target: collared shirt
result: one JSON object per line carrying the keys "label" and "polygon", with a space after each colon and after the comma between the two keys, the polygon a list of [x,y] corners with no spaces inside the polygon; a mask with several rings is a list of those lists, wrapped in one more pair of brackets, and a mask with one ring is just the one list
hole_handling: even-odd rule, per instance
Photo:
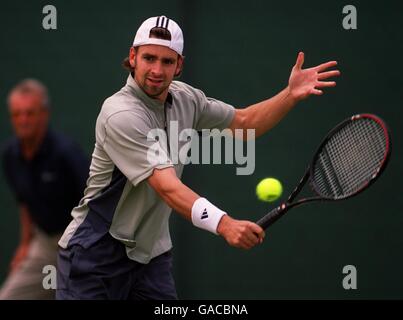
{"label": "collared shirt", "polygon": [[77,205],[84,189],[88,171],[89,162],[77,145],[68,138],[49,129],[41,145],[32,160],[28,161],[23,157],[18,139],[14,137],[7,142],[3,152],[3,165],[4,173],[8,183],[16,197],[18,203],[27,206],[31,217],[36,226],[49,235],[60,233],[65,229],[71,219],[70,213],[72,208]]}
{"label": "collared shirt", "polygon": [[[147,263],[153,258],[171,249],[172,245],[169,230],[168,220],[172,210],[148,184],[146,180],[156,168],[174,167],[179,178],[182,173],[184,163],[172,161],[172,156],[167,139],[147,138],[151,130],[160,129],[169,131],[174,120],[180,132],[185,129],[193,128],[198,130],[215,128],[220,129],[227,128],[233,118],[235,111],[233,107],[220,101],[206,97],[203,92],[179,81],[173,81],[170,86],[168,98],[165,103],[150,97],[138,86],[130,74],[125,87],[105,101],[96,122],[96,143],[93,153],[87,189],[78,207],[74,208],[72,215],[74,219],[66,230],[58,245],[64,248],[77,243],[87,249],[108,232],[115,238],[125,244],[128,257],[141,263]],[[159,152],[149,152],[158,145]]]}

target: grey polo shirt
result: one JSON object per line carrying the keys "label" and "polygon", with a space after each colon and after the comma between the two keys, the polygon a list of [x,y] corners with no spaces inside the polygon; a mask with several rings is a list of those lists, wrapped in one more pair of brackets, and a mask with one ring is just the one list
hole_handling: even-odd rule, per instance
{"label": "grey polo shirt", "polygon": [[[90,168],[90,174],[84,194],[78,206],[73,209],[72,214],[73,219],[58,244],[64,248],[77,243],[87,249],[108,232],[115,238],[125,244],[128,257],[141,263],[147,263],[153,258],[171,249],[172,245],[169,230],[168,220],[172,210],[147,183],[147,179],[156,168],[174,167],[179,178],[182,174],[183,163],[172,163],[167,139],[150,139],[149,132],[158,128],[169,132],[169,127],[172,121],[177,121],[178,131],[191,128],[198,130],[217,128],[221,130],[227,128],[232,121],[235,111],[233,107],[220,101],[206,97],[203,92],[179,81],[173,81],[170,86],[168,98],[165,104],[146,95],[129,74],[126,85],[119,91],[105,101],[96,122],[96,141]],[[159,152],[149,152],[156,144],[160,146]],[[179,141],[178,150],[185,143]]]}

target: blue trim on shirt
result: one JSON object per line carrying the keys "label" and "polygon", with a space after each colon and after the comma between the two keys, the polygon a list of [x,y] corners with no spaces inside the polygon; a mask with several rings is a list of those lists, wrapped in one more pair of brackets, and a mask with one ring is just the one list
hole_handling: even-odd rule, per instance
{"label": "blue trim on shirt", "polygon": [[101,194],[88,202],[89,212],[70,240],[68,244],[70,246],[78,244],[86,249],[103,237],[109,231],[117,205],[121,197],[124,188],[127,182],[126,176],[122,174],[120,170],[115,166],[110,184],[101,190]]}

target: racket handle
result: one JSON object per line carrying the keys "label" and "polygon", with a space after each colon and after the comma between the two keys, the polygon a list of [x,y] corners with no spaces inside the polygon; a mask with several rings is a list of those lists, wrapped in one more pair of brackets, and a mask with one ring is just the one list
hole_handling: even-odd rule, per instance
{"label": "racket handle", "polygon": [[275,208],[255,223],[257,224],[264,229],[266,229],[276,221],[284,214],[286,213],[287,209],[287,207],[283,205]]}

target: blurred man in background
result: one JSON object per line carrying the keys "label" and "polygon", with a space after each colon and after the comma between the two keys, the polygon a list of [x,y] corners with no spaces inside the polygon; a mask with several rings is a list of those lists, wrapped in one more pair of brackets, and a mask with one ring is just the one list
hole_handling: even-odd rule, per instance
{"label": "blurred man in background", "polygon": [[21,226],[21,239],[10,265],[10,272],[0,291],[0,299],[53,299],[56,291],[52,289],[45,290],[42,283],[45,275],[41,272],[46,265],[56,266],[57,252],[57,243],[63,231],[71,219],[70,214],[71,210],[78,202],[85,187],[89,164],[88,160],[79,147],[70,139],[50,129],[48,124],[49,120],[50,106],[49,99],[46,87],[38,81],[33,79],[25,79],[14,87],[9,94],[7,102],[12,126],[15,134],[6,144],[2,154],[4,174],[8,183],[18,202]]}

